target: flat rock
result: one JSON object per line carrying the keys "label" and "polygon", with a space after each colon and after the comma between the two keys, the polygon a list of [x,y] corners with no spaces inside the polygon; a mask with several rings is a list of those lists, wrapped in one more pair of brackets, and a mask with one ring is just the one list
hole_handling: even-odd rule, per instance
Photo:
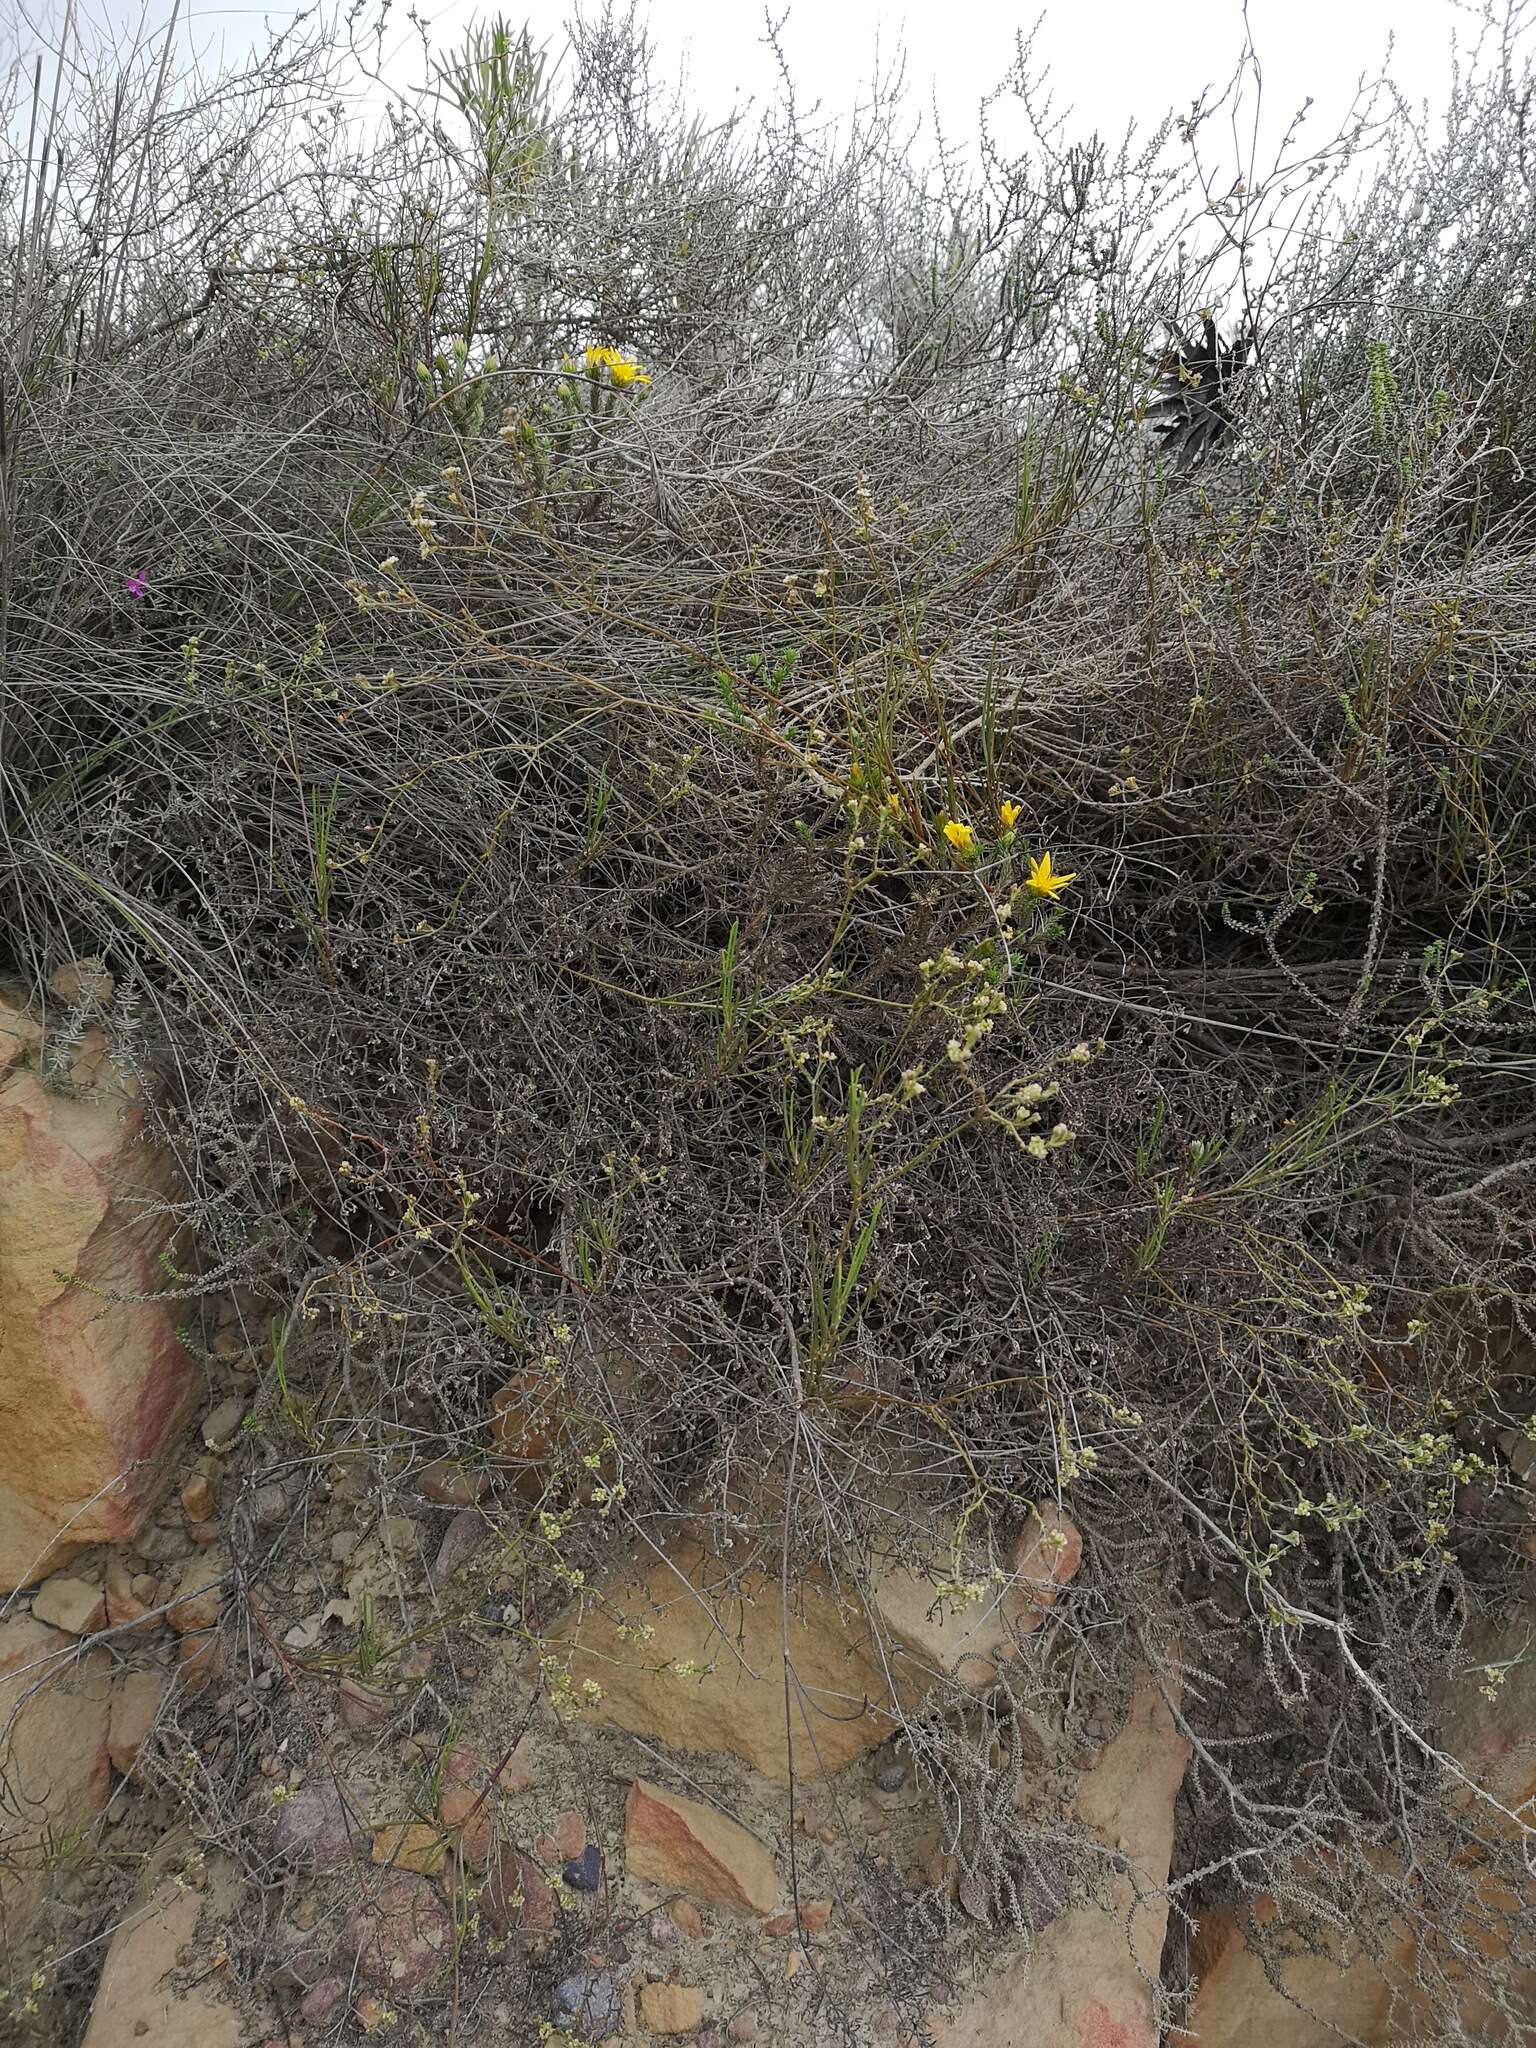
{"label": "flat rock", "polygon": [[1078,1778],[1074,1802],[1078,1821],[1130,1867],[1110,1885],[1107,1904],[1073,1907],[1046,1920],[1030,1955],[1008,1956],[978,1990],[951,2009],[930,2013],[928,2023],[938,2048],[1140,2048],[1160,2048],[1156,1994],[1168,1916],[1166,1887],[1172,1854],[1175,1805],[1190,1752],[1157,1685],[1149,1674],[1137,1683],[1129,1716],[1095,1768]]}
{"label": "flat rock", "polygon": [[[235,2008],[219,2002],[211,1992],[207,1950],[196,1942],[202,1900],[197,1893],[168,1882],[129,1911],[113,1937],[107,1953],[82,2048],[214,2048],[236,2048],[241,2035]],[[185,1967],[178,1959],[191,1951]]]}
{"label": "flat rock", "polygon": [[709,1807],[642,1779],[631,1786],[625,1810],[625,1862],[629,1877],[680,1890],[741,1915],[768,1915],[777,1907],[779,1888],[774,1859],[749,1831]]}
{"label": "flat rock", "polygon": [[112,1765],[120,1774],[127,1775],[132,1769],[158,1717],[169,1686],[168,1673],[151,1670],[125,1672],[114,1682],[109,1710],[108,1749]]}
{"label": "flat rock", "polygon": [[19,1615],[0,1623],[0,1728],[6,1737],[0,1760],[3,1802],[0,1806],[0,1924],[12,1940],[21,1941],[47,1886],[47,1863],[38,1850],[51,1839],[66,1839],[85,1827],[107,1805],[110,1778],[108,1748],[110,1665],[104,1650],[81,1652],[76,1638],[47,1627],[33,1617]]}
{"label": "flat rock", "polygon": [[584,1969],[572,1973],[557,1984],[552,1997],[551,2010],[555,2022],[586,2042],[601,2042],[618,2027],[623,2011],[623,1994],[615,1977],[607,1971]]}
{"label": "flat rock", "polygon": [[480,1901],[480,1910],[493,1932],[503,1939],[512,1934],[536,1935],[551,1932],[556,1925],[559,1911],[555,1895],[538,1863],[513,1844],[503,1844],[492,1857]]}
{"label": "flat rock", "polygon": [[89,1581],[61,1573],[48,1578],[37,1588],[32,1601],[33,1617],[44,1624],[77,1636],[92,1635],[106,1625],[106,1606],[103,1588]]}
{"label": "flat rock", "polygon": [[406,1992],[425,1984],[445,1967],[453,1952],[453,1921],[440,1893],[427,1877],[398,1870],[385,1878],[347,1918],[341,1944],[362,1978],[385,1991]]}
{"label": "flat rock", "polygon": [[223,1580],[228,1570],[228,1561],[222,1552],[210,1549],[191,1559],[183,1570],[166,1618],[174,1629],[183,1634],[214,1628],[220,1617],[223,1600]]}
{"label": "flat rock", "polygon": [[699,1988],[669,1983],[646,1983],[640,1989],[636,2006],[642,2026],[652,2034],[663,2037],[696,2034],[704,2019],[704,1994]]}
{"label": "flat rock", "polygon": [[[599,1606],[560,1622],[554,1637],[570,1643],[570,1671],[577,1690],[590,1679],[602,1695],[583,1714],[671,1749],[732,1754],[775,1781],[788,1782],[791,1761],[799,1778],[822,1778],[889,1740],[900,1724],[884,1665],[862,1620],[811,1579],[797,1581],[787,1618],[775,1576],[750,1572],[733,1581],[727,1567],[691,1537],[614,1575]],[[786,1713],[785,1642],[794,1674]]]}
{"label": "flat rock", "polygon": [[274,1816],[274,1846],[279,1856],[305,1867],[325,1868],[349,1858],[371,1854],[372,1837],[356,1796],[325,1776],[299,1788],[277,1803]]}

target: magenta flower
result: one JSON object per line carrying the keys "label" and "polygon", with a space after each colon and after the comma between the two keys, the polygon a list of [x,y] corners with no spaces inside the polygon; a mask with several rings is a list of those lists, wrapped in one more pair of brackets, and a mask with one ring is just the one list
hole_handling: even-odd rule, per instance
{"label": "magenta flower", "polygon": [[125,578],[124,585],[125,592],[132,598],[140,599],[147,595],[149,587],[146,578],[141,574],[136,572]]}

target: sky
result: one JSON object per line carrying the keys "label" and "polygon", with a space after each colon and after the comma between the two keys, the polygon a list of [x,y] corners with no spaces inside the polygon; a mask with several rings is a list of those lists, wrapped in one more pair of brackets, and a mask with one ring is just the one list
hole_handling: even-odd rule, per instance
{"label": "sky", "polygon": [[[1393,73],[1411,102],[1443,103],[1453,27],[1473,27],[1473,11],[1454,0],[1248,0],[1204,0],[1188,11],[1131,0],[1047,0],[1039,9],[938,0],[775,0],[775,13],[803,107],[818,101],[828,117],[846,116],[875,69],[888,70],[903,51],[909,88],[920,105],[935,104],[946,127],[958,137],[974,133],[978,102],[1007,69],[1019,30],[1039,21],[1035,50],[1052,72],[1058,111],[1075,110],[1074,126],[1117,135],[1131,119],[1148,128],[1170,107],[1182,109],[1208,84],[1224,82],[1242,48],[1245,16],[1262,66],[1268,117],[1278,124],[1313,94],[1317,129],[1343,116],[1361,72],[1377,69],[1395,38]],[[641,8],[664,74],[686,72],[690,100],[716,116],[775,93],[777,65],[764,37],[764,15],[748,0],[651,0]],[[217,0],[182,0],[183,34],[210,57],[242,57],[261,40],[263,22],[281,24],[299,11],[289,4],[265,8]],[[35,47],[61,15],[66,0],[0,0],[0,49]],[[127,32],[165,19],[170,0],[78,0],[83,12],[101,27]],[[570,6],[558,0],[504,0],[503,12],[558,47]],[[437,39],[451,40],[476,13],[494,12],[479,0],[415,0]],[[415,39],[403,0],[396,0],[386,43],[402,83],[408,73]]]}

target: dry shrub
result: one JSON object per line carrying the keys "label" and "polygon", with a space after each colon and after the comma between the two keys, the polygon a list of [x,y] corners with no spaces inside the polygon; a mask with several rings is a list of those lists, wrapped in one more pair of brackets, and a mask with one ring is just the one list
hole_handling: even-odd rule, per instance
{"label": "dry shrub", "polygon": [[[203,1257],[194,1293],[234,1285],[289,1331],[254,1458],[303,1473],[352,1444],[396,1476],[446,1446],[480,1455],[496,1391],[521,1372],[575,1420],[534,1430],[552,1490],[517,1537],[554,1585],[632,1531],[771,1481],[773,1514],[718,1510],[743,1566],[782,1547],[856,1587],[871,1553],[904,1549],[907,1499],[939,1502],[1005,1534],[1035,1501],[1061,1501],[1085,1533],[1086,1569],[1056,1626],[1075,1688],[1120,1697],[1134,1667],[1179,1671],[1192,1742],[1173,1898],[1190,1914],[1282,1883],[1298,1917],[1378,1936],[1432,1914],[1427,1980],[1477,1949],[1471,1846],[1521,1891],[1530,1836],[1448,1800],[1432,1718],[1470,1621],[1514,1598],[1526,1504],[1506,1461],[1509,1432],[1531,1428],[1532,466],[1536,440],[1527,45],[1510,25],[1463,74],[1433,147],[1380,96],[1346,137],[1225,192],[1217,124],[1251,85],[1119,152],[1039,124],[1014,156],[986,122],[978,172],[924,181],[903,164],[895,108],[828,145],[792,117],[705,130],[650,85],[632,22],[582,29],[559,86],[514,39],[487,39],[366,143],[321,117],[323,42],[250,81],[163,81],[141,55],[120,98],[76,82],[43,140],[3,169],[9,346],[0,369],[5,919],[16,971],[98,953],[116,976],[115,1030],[157,1074]],[[1027,1891],[987,1728],[942,1710],[912,1732],[1005,1918]],[[1176,348],[1208,304],[1251,349],[1182,467],[1149,429],[1159,398],[1202,389]],[[1057,902],[1028,885],[1044,852],[1076,877]],[[1479,1965],[1496,2004],[1530,1955]],[[1432,1851],[1433,1897],[1389,1873]]]}

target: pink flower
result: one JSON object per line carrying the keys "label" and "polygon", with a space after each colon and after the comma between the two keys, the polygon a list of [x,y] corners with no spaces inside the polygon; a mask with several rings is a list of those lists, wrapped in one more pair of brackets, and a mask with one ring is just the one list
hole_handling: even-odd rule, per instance
{"label": "pink flower", "polygon": [[124,587],[126,594],[135,599],[141,599],[147,595],[149,587],[146,578],[141,574],[136,572],[125,578]]}

